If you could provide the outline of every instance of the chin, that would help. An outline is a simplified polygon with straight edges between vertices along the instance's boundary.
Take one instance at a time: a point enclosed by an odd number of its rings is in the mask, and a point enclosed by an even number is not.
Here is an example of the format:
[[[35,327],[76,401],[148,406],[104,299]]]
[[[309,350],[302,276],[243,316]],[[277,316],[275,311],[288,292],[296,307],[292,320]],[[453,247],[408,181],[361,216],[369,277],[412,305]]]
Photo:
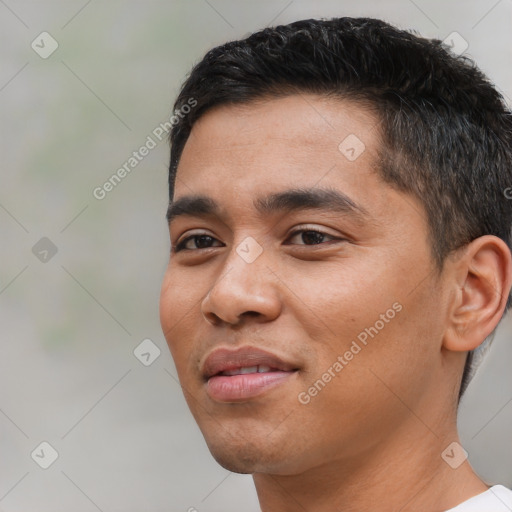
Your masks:
[[[240,455],[226,452],[226,450],[220,451],[210,451],[213,457],[220,466],[231,472],[242,474],[252,474],[258,471],[259,462],[248,458],[246,454]]]
[[[250,442],[243,438],[234,439],[230,436],[216,436],[213,438],[205,437],[208,448],[211,454],[218,464],[230,471],[242,474],[249,474],[255,472],[261,463],[262,455],[262,450],[258,448]]]
[[[232,437],[228,436],[217,437],[213,439],[205,437],[206,442],[210,452],[219,465],[232,472],[243,474],[263,473],[278,474],[288,474],[290,470],[290,464],[294,466],[292,453],[287,453],[282,443],[271,443],[269,439],[261,439],[257,442],[247,439],[247,435],[244,437],[240,437],[234,440]]]

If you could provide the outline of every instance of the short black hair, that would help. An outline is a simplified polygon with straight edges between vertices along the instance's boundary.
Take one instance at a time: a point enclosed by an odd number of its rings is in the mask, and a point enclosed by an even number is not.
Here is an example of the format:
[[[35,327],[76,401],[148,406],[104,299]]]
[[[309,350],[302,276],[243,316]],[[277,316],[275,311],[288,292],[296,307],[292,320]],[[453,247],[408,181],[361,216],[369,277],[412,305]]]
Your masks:
[[[207,111],[215,106],[244,103],[267,97],[280,97],[296,93],[311,93],[359,102],[374,111],[381,122],[382,146],[379,150],[379,172],[384,181],[399,190],[412,194],[425,206],[429,226],[433,258],[440,271],[449,253],[486,234],[496,235],[511,247],[512,206],[507,192],[512,185],[512,115],[502,96],[470,59],[452,54],[441,40],[424,38],[377,19],[344,17],[328,19],[309,19],[263,29],[241,40],[232,41],[212,49],[193,68],[183,85],[174,105],[174,110],[178,112],[194,98],[194,109],[187,109],[170,131],[171,153],[169,172],[169,197],[172,202],[179,160],[194,123]],[[471,351],[467,358],[458,399],[469,384],[472,356]],[[511,305],[509,295],[506,310]]]

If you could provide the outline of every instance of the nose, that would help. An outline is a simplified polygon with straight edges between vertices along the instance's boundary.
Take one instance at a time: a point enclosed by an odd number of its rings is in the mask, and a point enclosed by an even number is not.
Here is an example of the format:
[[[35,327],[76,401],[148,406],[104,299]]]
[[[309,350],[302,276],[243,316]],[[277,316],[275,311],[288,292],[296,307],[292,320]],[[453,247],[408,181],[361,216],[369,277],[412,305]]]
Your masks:
[[[278,317],[281,310],[281,301],[278,286],[279,281],[274,272],[268,265],[268,259],[264,256],[265,252],[261,253],[253,262],[248,262],[238,253],[234,247],[219,275],[201,304],[201,311],[205,319],[210,323],[214,325],[228,324],[235,325],[245,322],[249,318],[255,318],[259,322],[268,322]]]

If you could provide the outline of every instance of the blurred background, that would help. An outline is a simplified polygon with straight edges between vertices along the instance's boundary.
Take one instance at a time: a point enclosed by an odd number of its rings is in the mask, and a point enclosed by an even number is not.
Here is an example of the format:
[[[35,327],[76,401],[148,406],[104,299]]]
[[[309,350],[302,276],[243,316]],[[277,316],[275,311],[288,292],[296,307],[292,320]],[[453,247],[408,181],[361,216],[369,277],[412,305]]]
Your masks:
[[[451,40],[455,51],[471,56],[508,98],[512,97],[512,0],[489,1],[397,0],[390,1],[290,0],[259,1],[221,0],[72,0],[50,1],[0,0],[0,150],[0,231],[1,235],[0,314],[2,333],[0,352],[0,510],[7,512],[109,512],[172,511],[227,512],[259,510],[251,476],[228,473],[213,460],[183,398],[158,320],[158,296],[169,250],[166,222],[168,145],[154,136],[154,130],[169,119],[174,98],[189,69],[209,48],[261,28],[305,18],[349,15],[378,17],[426,36]],[[509,316],[501,323],[491,350],[469,388],[460,408],[460,433],[472,464],[487,482],[512,486],[512,324]],[[111,189],[104,184],[123,164],[130,171]],[[129,160],[144,145],[149,149],[141,160]]]

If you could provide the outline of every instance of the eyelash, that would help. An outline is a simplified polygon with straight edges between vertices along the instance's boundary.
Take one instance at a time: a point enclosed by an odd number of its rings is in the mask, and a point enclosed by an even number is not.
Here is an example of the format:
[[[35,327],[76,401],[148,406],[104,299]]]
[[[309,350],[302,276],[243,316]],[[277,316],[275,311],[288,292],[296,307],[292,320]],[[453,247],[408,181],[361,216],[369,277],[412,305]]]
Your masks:
[[[202,249],[188,249],[185,246],[189,240],[202,236],[207,236],[213,240],[217,240],[206,233],[200,233],[198,234],[190,235],[178,243],[172,246],[172,251],[175,253],[182,251],[197,251]],[[325,232],[316,229],[304,228],[300,228],[302,229],[297,229],[291,233],[287,239],[293,238],[296,234],[301,233],[318,233],[324,236],[330,237],[334,240],[345,240],[344,238],[340,238]],[[314,246],[321,245],[325,242],[318,244],[300,244],[298,245],[310,246]],[[210,249],[216,247],[208,247],[203,249]]]

